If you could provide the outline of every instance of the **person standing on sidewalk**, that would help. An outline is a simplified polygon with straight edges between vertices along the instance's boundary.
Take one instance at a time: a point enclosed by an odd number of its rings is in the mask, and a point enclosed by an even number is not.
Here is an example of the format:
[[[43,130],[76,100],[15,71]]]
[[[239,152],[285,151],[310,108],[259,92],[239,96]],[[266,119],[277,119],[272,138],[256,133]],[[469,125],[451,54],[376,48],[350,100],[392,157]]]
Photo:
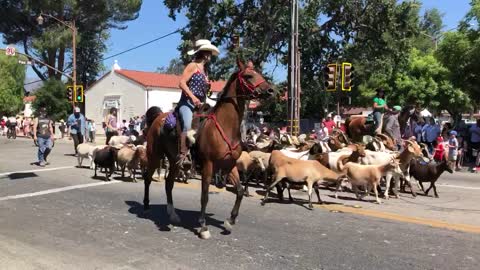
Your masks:
[[[96,129],[94,120],[91,120],[89,123],[88,130],[89,134],[90,142],[95,143],[95,141]]]
[[[106,116],[105,121],[105,125],[106,125],[105,129],[106,135],[106,145],[108,145],[110,140],[112,136],[114,136],[118,135],[117,113],[117,109],[115,108],[111,108],[110,111],[110,113]]]
[[[70,115],[67,120],[67,126],[68,126],[70,130],[70,134],[73,139],[74,143],[75,153],[77,156],[77,147],[78,145],[83,143],[84,141],[84,137],[86,130],[86,122],[85,118],[80,112],[80,108],[76,107],[75,106],[73,114]]]
[[[33,132],[34,140],[38,146],[38,151],[37,155],[38,159],[38,165],[42,167],[48,165],[47,158],[53,146],[54,136],[53,127],[53,123],[51,119],[47,115],[45,107],[40,107],[38,117],[34,119]]]

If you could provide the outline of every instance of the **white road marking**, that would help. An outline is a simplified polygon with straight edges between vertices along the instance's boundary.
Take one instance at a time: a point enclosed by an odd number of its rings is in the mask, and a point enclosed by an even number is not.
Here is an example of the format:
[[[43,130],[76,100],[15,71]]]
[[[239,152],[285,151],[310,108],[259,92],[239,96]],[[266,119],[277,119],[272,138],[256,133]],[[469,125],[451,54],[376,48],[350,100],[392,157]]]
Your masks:
[[[121,181],[114,180],[106,182],[101,182],[85,184],[69,186],[60,188],[50,189],[42,191],[30,193],[21,194],[2,197],[0,197],[0,201],[4,201],[8,200],[24,198],[31,197],[39,196],[48,194],[61,192],[66,191],[91,187],[105,185],[119,183],[123,182]]]
[[[453,188],[465,189],[474,190],[480,190],[480,187],[475,187],[461,186],[445,184],[437,184],[436,186],[448,187]]]
[[[63,166],[65,167],[60,167],[48,168],[32,170],[19,171],[15,171],[11,172],[0,173],[0,176],[4,176],[19,173],[32,173],[36,172],[51,171],[67,169],[76,168],[73,166]]]

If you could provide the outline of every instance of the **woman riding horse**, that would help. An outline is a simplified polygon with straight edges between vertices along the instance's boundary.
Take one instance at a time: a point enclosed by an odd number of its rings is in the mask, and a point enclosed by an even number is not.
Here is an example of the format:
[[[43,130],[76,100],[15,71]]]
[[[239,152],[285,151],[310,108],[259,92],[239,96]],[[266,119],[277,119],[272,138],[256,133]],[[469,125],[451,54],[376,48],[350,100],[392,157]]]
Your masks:
[[[236,161],[242,152],[240,126],[244,117],[245,105],[249,99],[274,97],[275,93],[271,86],[263,77],[250,66],[237,59],[238,70],[230,78],[225,86],[222,94],[218,99],[214,108],[207,113],[198,116],[206,118],[200,126],[196,135],[196,149],[195,162],[201,166],[202,178],[201,209],[199,221],[201,227],[199,234],[201,238],[208,239],[210,235],[206,221],[206,208],[208,201],[209,186],[214,175],[219,172],[227,174],[230,182],[236,190],[236,199],[229,218],[225,219],[224,228],[230,232],[236,221],[244,191],[236,166]],[[180,220],[174,208],[172,191],[174,186],[174,182],[180,166],[176,161],[178,150],[174,143],[178,139],[169,132],[164,132],[164,125],[167,113],[152,115],[155,119],[146,119],[152,124],[148,131],[147,138],[147,150],[148,168],[144,175],[144,210],[147,211],[150,207],[149,190],[153,175],[162,160],[166,156],[171,165],[165,182],[165,188],[167,200],[167,212],[170,222],[179,224]],[[187,66],[185,73],[189,74]],[[194,62],[195,67],[199,64]]]
[[[374,120],[375,124],[374,129],[375,134],[381,134],[382,132],[383,120],[383,116],[385,112],[385,111],[389,109],[386,103],[385,98],[384,90],[383,88],[379,88],[375,90],[377,93],[373,100],[373,110]]]
[[[194,109],[204,103],[208,92],[210,88],[210,84],[207,77],[205,65],[210,61],[212,55],[218,56],[219,52],[218,48],[210,43],[208,40],[199,40],[195,42],[195,49],[188,52],[189,55],[193,55],[194,60],[186,66],[180,80],[179,86],[182,90],[180,101],[178,103],[181,128],[180,141],[180,149],[178,159],[177,158],[179,164],[183,163],[188,151],[187,142],[187,135],[189,130],[191,130]]]

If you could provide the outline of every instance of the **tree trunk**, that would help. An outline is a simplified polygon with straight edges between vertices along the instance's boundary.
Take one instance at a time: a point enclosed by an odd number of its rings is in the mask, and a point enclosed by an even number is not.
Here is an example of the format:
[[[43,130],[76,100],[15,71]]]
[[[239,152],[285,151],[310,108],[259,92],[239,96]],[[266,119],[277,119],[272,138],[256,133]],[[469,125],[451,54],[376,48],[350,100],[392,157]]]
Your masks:
[[[59,48],[58,63],[57,61],[58,70],[59,70],[63,72],[64,71],[65,59],[65,47],[63,46]],[[57,80],[61,80],[62,74],[59,72],[57,72],[56,77]]]
[[[49,66],[55,67],[56,65],[56,49],[48,49],[47,52],[47,59],[44,59]],[[54,70],[50,68],[48,68],[48,76],[49,78],[53,78],[55,77],[57,72]]]

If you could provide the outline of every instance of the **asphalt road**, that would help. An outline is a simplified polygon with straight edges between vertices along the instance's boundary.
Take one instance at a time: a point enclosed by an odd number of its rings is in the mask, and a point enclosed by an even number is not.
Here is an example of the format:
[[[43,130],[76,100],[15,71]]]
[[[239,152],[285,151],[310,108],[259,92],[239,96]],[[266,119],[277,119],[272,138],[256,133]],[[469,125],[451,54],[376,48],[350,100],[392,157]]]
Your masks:
[[[259,206],[261,191],[243,201],[238,221],[232,233],[228,234],[223,231],[223,220],[228,216],[234,201],[234,195],[227,191],[212,188],[208,208],[211,240],[202,240],[197,237],[200,195],[198,180],[191,180],[189,185],[177,184],[174,190],[174,203],[183,224],[175,226],[168,223],[163,182],[152,183],[151,194],[152,212],[143,214],[143,182],[135,183],[115,181],[105,184],[102,179],[92,179],[93,171],[85,168],[74,168],[77,159],[69,155],[74,149],[69,142],[57,142],[50,159],[51,165],[44,169],[30,164],[35,162],[35,150],[31,141],[24,140],[8,141],[2,137],[0,141],[0,269],[478,269],[480,262],[480,176],[471,174],[458,174],[442,176],[438,190],[440,198],[420,196],[415,200],[408,194],[402,194],[401,199],[391,199],[380,206],[369,202],[357,202],[350,193],[342,193],[342,199],[335,200],[331,191],[321,190],[322,198],[330,204],[318,205],[313,211],[305,209],[305,194],[300,191],[295,192],[296,203],[280,203],[273,199],[265,207]]]

